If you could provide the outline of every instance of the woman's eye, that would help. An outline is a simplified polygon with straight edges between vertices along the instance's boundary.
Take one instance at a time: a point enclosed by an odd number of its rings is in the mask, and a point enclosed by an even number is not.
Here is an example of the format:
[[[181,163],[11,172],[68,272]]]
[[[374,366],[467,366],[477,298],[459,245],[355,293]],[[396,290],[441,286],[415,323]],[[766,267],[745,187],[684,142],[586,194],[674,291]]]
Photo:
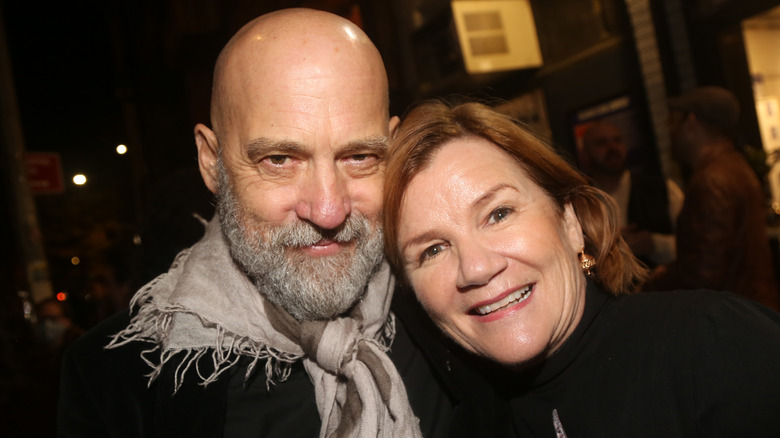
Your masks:
[[[437,244],[429,247],[425,249],[422,253],[420,257],[420,262],[424,262],[430,259],[435,257],[444,250],[442,244]]]
[[[488,222],[490,224],[499,222],[505,219],[512,211],[512,209],[508,207],[499,207],[492,211],[488,217]]]

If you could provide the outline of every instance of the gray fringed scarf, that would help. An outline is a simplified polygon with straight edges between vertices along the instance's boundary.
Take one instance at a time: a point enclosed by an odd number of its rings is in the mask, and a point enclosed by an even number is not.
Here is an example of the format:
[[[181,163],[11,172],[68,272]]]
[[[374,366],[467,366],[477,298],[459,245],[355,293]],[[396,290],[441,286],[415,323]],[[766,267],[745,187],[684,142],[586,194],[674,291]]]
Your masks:
[[[127,327],[116,335],[106,348],[116,348],[133,341],[151,342],[156,345],[142,353],[142,358],[152,367],[149,384],[159,376],[164,364],[180,353],[184,355],[175,372],[175,389],[179,389],[185,376],[193,367],[202,385],[210,384],[245,355],[254,359],[246,372],[248,377],[260,359],[265,361],[265,373],[269,385],[276,379],[283,381],[289,376],[291,363],[301,358],[315,388],[316,401],[322,422],[320,437],[378,437],[421,437],[418,422],[411,409],[401,377],[386,352],[394,334],[394,317],[389,310],[395,280],[386,261],[372,278],[365,296],[347,316],[327,321],[298,322],[286,312],[265,300],[252,283],[233,262],[216,217],[208,224],[204,238],[191,248],[180,253],[169,270],[139,290],[130,304],[137,312]],[[215,372],[204,377],[198,368],[198,360],[210,353]]]

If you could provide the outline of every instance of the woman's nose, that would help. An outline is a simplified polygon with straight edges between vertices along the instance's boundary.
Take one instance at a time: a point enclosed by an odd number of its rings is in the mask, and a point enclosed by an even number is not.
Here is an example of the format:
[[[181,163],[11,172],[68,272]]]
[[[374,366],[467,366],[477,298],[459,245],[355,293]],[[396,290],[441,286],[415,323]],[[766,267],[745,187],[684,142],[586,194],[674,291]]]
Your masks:
[[[458,249],[459,253],[459,266],[457,284],[457,288],[465,288],[485,285],[497,274],[504,270],[507,266],[507,262],[506,258],[483,243],[479,242],[471,242],[465,245],[461,245]]]

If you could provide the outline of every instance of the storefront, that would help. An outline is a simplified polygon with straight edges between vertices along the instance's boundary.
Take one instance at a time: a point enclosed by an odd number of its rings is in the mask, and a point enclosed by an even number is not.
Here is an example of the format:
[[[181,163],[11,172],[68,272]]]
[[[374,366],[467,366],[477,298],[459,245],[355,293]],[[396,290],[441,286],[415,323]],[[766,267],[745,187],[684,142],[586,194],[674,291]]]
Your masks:
[[[394,6],[400,43],[395,50],[403,61],[395,68],[396,90],[403,90],[397,102],[402,106],[423,98],[462,95],[487,100],[506,100],[500,108],[522,119],[566,153],[577,155],[578,127],[593,117],[612,116],[624,123],[632,138],[633,164],[681,179],[668,150],[666,98],[700,85],[719,85],[733,90],[743,106],[740,143],[756,149],[751,156],[758,173],[768,173],[768,193],[780,202],[780,165],[774,166],[780,154],[780,123],[778,101],[780,94],[780,37],[780,0],[660,0],[616,0],[444,1],[401,1]],[[475,73],[466,67],[471,59],[459,13],[453,5],[468,4],[469,10],[487,10],[485,17],[497,9],[495,4],[526,3],[530,8],[538,40],[523,39],[526,46],[538,46],[541,60],[514,69],[498,62]],[[479,26],[486,30],[493,21],[499,25],[482,33],[492,38],[503,31],[499,20],[480,19]],[[519,22],[517,18],[502,17],[507,33]],[[481,58],[491,60],[489,53]]]

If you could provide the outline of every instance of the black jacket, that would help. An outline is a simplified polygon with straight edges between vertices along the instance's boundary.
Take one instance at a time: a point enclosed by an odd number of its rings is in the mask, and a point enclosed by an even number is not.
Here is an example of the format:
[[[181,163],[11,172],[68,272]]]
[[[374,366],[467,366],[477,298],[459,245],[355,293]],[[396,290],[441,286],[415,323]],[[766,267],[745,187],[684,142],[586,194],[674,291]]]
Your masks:
[[[156,347],[152,343],[135,342],[110,350],[104,349],[111,336],[128,325],[129,312],[123,312],[104,322],[84,336],[68,350],[63,361],[61,393],[58,412],[58,437],[137,437],[308,436],[318,436],[320,421],[314,399],[314,389],[301,365],[294,367],[290,378],[267,391],[261,365],[256,366],[261,371],[248,381],[244,381],[244,363],[204,388],[189,374],[175,396],[173,384],[178,361],[173,360],[164,366],[162,374],[147,388],[151,367],[142,360],[142,351]],[[489,436],[496,426],[491,407],[494,402],[492,392],[449,352],[439,334],[408,292],[398,292],[393,307],[397,317],[396,336],[389,354],[404,380],[413,410],[419,419],[425,437],[463,436]],[[201,372],[205,375],[209,370],[204,369],[208,361],[201,360]],[[473,413],[476,406],[480,406],[480,413]]]

